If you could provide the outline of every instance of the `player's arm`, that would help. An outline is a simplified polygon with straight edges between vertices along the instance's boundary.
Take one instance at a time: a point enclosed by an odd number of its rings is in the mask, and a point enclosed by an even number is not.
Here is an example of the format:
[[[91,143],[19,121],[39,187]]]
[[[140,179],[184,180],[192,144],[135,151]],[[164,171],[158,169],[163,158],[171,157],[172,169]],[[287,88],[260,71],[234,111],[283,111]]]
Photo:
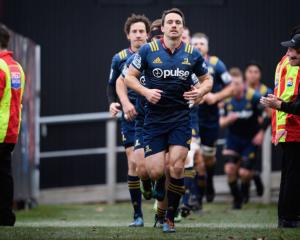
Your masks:
[[[211,91],[213,84],[213,80],[210,74],[209,73],[205,73],[207,74],[198,77],[199,83],[198,83],[191,87],[191,90],[184,93],[184,95],[183,95],[186,100],[195,102],[196,103],[201,102],[202,99],[204,95]]]
[[[140,74],[140,73],[136,68],[131,65],[130,66],[128,69],[128,71],[125,78],[125,83],[128,87],[132,89],[139,94],[143,96],[151,103],[155,104],[160,100],[161,96],[162,90],[156,89],[150,89],[143,86],[138,79],[138,77]]]
[[[125,84],[123,75],[120,75],[117,80],[116,83],[116,91],[122,106],[125,119],[127,119],[130,121],[134,120],[135,116],[136,118],[137,113],[134,106],[130,101],[128,97],[128,94],[127,87]]]
[[[226,115],[220,116],[219,123],[221,128],[223,128],[227,127],[233,123],[238,119],[238,113],[234,112],[230,112]]]
[[[115,55],[112,60],[111,69],[108,83],[107,88],[107,97],[109,105],[109,110],[112,116],[115,117],[120,110],[120,104],[118,101],[118,97],[116,91],[116,81],[119,75],[121,74],[119,69],[118,68],[118,60],[116,55]]]

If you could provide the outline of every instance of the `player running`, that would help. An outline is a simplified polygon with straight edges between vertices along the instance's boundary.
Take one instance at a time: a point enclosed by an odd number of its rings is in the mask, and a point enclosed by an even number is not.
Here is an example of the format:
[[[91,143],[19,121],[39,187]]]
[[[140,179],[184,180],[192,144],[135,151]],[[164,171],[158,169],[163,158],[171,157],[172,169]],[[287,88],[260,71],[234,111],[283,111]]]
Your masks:
[[[178,9],[174,8],[163,12],[162,18],[162,30],[164,34],[162,39],[144,45],[139,51],[129,68],[125,80],[127,85],[134,90],[147,99],[146,107],[146,111],[143,134],[145,147],[146,167],[152,180],[156,180],[160,178],[164,175],[166,162],[165,153],[169,151],[169,159],[170,181],[167,191],[168,205],[165,221],[163,227],[163,233],[175,232],[174,221],[174,215],[178,207],[180,199],[184,191],[183,173],[184,165],[188,150],[191,138],[191,129],[189,119],[189,106],[188,101],[198,101],[207,93],[211,90],[212,84],[212,80],[209,75],[204,60],[199,52],[188,44],[182,43],[181,39],[184,23],[184,14]],[[197,83],[191,87],[193,83],[188,80],[192,73],[195,73],[201,83]],[[143,70],[146,78],[146,87],[140,84],[138,77]]]
[[[134,211],[133,222],[128,226],[133,227],[140,227],[144,225],[142,209],[141,208],[141,200],[140,179],[137,173],[134,151],[135,135],[135,123],[133,120],[137,114],[135,109],[136,93],[131,90],[127,94],[121,95],[120,99],[122,103],[123,112],[121,122],[121,130],[122,138],[128,162],[128,185],[132,204]],[[120,105],[117,101],[117,98],[115,90],[116,86],[116,81],[120,75],[127,59],[139,49],[142,45],[146,43],[147,37],[150,30],[150,21],[143,15],[136,15],[134,14],[128,18],[124,26],[124,30],[128,39],[130,42],[130,47],[119,52],[113,57],[110,77],[108,87],[108,94],[110,105],[110,111],[113,117],[120,111]]]

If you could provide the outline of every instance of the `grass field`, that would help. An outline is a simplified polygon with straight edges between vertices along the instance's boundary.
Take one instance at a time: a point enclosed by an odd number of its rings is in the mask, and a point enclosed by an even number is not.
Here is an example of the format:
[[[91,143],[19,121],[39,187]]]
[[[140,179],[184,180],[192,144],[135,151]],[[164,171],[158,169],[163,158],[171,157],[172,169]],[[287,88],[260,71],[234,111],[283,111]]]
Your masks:
[[[131,207],[129,203],[121,203],[114,205],[97,204],[85,205],[44,205],[29,211],[21,211],[17,213],[17,219],[16,226],[12,228],[8,227],[0,227],[0,239],[10,239],[14,240],[21,239],[113,239],[192,239],[218,240],[220,239],[231,240],[243,239],[256,240],[269,240],[273,239],[280,240],[300,240],[300,229],[277,229],[276,209],[276,205],[248,204],[242,211],[232,210],[229,208],[229,204],[205,204],[203,214],[194,214],[180,223],[176,224],[177,233],[167,234],[163,234],[160,229],[153,229],[153,214],[151,202],[144,205],[144,215],[146,227],[142,228],[128,228],[127,226],[131,219]]]

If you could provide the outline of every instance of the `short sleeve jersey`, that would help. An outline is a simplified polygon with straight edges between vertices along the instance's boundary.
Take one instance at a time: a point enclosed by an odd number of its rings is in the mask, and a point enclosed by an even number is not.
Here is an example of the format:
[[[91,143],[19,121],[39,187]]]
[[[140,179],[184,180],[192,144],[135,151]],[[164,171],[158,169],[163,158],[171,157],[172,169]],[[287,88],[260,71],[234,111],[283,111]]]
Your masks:
[[[114,86],[116,85],[116,81],[117,79],[120,75],[121,74],[127,59],[132,55],[135,53],[129,48],[122,50],[113,56],[112,60],[111,67],[108,84]]]
[[[144,71],[146,82],[146,87],[152,89],[159,89],[163,91],[161,98],[157,104],[146,103],[146,109],[147,113],[145,118],[145,122],[160,123],[171,123],[181,121],[189,121],[189,108],[188,103],[183,96],[184,92],[188,91],[195,82],[195,77],[203,76],[208,72],[206,64],[200,52],[188,44],[182,43],[173,53],[165,47],[163,40],[156,40],[141,47],[139,51],[135,56],[131,65],[141,72]]]

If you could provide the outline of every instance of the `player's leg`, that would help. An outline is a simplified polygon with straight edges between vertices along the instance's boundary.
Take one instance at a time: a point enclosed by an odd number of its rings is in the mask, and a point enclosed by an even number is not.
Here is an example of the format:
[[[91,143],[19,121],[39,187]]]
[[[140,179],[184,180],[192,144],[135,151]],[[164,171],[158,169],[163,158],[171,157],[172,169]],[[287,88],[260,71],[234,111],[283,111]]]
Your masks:
[[[121,123],[123,144],[125,148],[125,152],[127,157],[128,167],[128,186],[132,204],[134,211],[133,218],[133,222],[129,226],[135,227],[139,226],[143,226],[143,217],[141,205],[141,196],[140,183],[140,179],[137,174],[134,150],[135,134],[135,126],[134,122],[127,122],[123,116]]]
[[[230,190],[230,192],[233,197],[233,206],[232,204],[233,209],[240,209],[242,206],[242,199],[240,189],[240,187],[238,183],[238,178],[239,158],[237,152],[228,149],[224,149],[223,152],[223,156],[225,161],[224,170],[227,176],[227,179]]]
[[[166,232],[175,231],[174,226],[174,218],[180,202],[181,196],[185,193],[184,180],[184,165],[186,157],[188,152],[188,148],[182,146],[176,145],[171,145],[169,148],[169,157],[170,165],[169,163],[170,178],[170,182],[167,189],[168,207],[163,231]]]
[[[214,174],[215,170],[216,160],[216,149],[217,149],[216,145],[219,133],[219,124],[217,123],[212,123],[211,126],[199,126],[199,130],[201,141],[201,149],[205,166],[206,176],[206,183],[205,187],[206,195],[207,202],[212,202],[214,199],[215,195],[215,191],[213,179]]]
[[[242,157],[239,171],[239,175],[241,180],[241,194],[242,192],[243,203],[248,203],[250,195],[250,184],[251,180],[253,177],[253,168],[255,161],[255,147],[250,141],[245,147],[241,154]]]

